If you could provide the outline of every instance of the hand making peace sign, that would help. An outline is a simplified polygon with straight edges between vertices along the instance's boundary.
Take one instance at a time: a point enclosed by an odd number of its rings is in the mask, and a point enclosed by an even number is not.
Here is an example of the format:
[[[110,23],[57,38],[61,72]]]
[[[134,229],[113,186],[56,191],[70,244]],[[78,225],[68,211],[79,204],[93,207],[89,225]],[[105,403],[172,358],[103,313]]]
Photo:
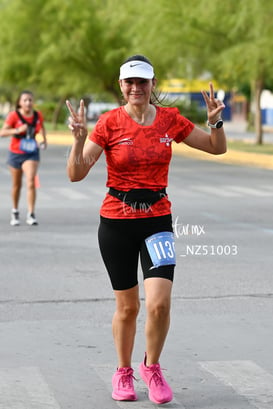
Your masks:
[[[214,95],[214,90],[213,85],[210,81],[209,86],[210,84],[210,91],[209,96],[206,91],[201,91],[207,107],[208,122],[213,124],[217,122],[217,120],[221,118],[221,113],[225,107],[225,104],[221,101],[215,98]]]
[[[67,99],[66,104],[68,109],[70,113],[70,115],[68,119],[69,123],[68,126],[71,130],[73,134],[75,139],[79,141],[87,139],[86,138],[88,133],[87,128],[85,113],[84,101],[82,100],[80,101],[80,105],[78,113],[74,110],[70,102]]]

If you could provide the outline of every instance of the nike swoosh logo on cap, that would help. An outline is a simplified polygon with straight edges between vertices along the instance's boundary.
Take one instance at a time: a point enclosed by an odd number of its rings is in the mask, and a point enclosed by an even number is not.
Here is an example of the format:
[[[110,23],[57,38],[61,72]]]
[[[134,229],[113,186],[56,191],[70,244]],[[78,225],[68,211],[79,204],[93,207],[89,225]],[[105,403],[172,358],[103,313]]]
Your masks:
[[[134,67],[138,65],[141,65],[141,63],[137,63],[135,64],[130,64],[130,67]]]

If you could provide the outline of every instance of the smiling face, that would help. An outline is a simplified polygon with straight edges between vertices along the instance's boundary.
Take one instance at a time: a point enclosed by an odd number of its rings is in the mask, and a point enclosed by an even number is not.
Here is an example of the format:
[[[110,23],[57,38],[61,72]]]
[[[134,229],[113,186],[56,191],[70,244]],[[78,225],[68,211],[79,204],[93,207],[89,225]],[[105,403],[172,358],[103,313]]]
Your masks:
[[[28,93],[22,93],[19,100],[19,104],[21,109],[25,114],[29,114],[32,112],[33,108],[33,95]]]
[[[128,79],[119,80],[120,87],[125,101],[130,104],[135,105],[146,105],[150,103],[151,94],[154,87],[155,87],[156,81],[155,79],[133,78],[126,78]]]

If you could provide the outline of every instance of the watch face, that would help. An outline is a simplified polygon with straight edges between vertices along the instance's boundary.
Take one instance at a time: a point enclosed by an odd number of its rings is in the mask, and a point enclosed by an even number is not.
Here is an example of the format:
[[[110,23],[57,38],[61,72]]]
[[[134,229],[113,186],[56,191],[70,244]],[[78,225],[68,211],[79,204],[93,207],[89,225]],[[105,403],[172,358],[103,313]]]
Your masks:
[[[223,125],[223,121],[222,120],[218,120],[216,124],[216,128],[218,129],[222,127]]]

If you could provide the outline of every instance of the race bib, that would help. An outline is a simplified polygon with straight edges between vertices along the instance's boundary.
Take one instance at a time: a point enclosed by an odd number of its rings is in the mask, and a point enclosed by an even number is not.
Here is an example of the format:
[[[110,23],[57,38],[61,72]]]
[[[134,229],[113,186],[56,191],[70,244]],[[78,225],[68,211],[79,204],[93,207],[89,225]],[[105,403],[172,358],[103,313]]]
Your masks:
[[[148,237],[145,241],[148,252],[152,261],[153,265],[151,269],[166,265],[175,265],[176,263],[175,249],[174,236],[172,232],[160,232]]]
[[[35,151],[37,148],[37,143],[35,139],[28,139],[24,138],[20,140],[20,150],[21,150],[27,153],[31,153]]]

